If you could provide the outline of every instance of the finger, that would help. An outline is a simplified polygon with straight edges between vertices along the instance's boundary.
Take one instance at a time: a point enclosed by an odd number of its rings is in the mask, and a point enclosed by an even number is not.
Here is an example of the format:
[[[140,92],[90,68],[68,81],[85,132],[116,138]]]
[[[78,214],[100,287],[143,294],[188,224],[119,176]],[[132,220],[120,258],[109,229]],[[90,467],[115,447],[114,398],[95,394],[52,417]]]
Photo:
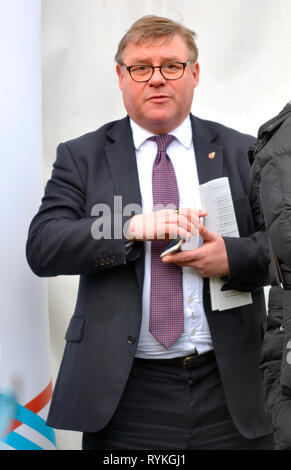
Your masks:
[[[179,214],[183,214],[185,216],[190,220],[195,220],[195,221],[200,218],[198,217],[203,217],[208,215],[208,212],[204,209],[203,209],[184,208],[180,209],[179,210]]]
[[[202,209],[200,210],[199,211],[199,217],[204,217],[208,215],[208,212],[206,210]]]
[[[180,216],[178,211],[177,213],[177,210],[172,209],[169,209],[165,210],[157,211],[156,214],[157,220],[159,224],[160,225],[164,224],[165,225],[170,224],[174,224],[178,225],[179,223],[179,218]]]
[[[171,231],[171,238],[177,236],[180,228],[184,229],[183,234],[183,238],[187,238],[189,236],[185,234],[185,231],[194,236],[197,232],[199,222],[198,211],[195,220],[187,219],[186,213],[192,209],[183,209],[177,213],[177,210],[169,210],[161,211],[157,213],[158,215],[159,223],[162,224],[164,223],[166,227],[166,234],[169,234]],[[176,233],[173,232],[173,226],[176,225]],[[193,215],[191,219],[194,219]]]
[[[183,208],[179,210],[179,214],[182,215],[188,219],[187,231],[191,231],[191,232],[194,236],[197,232],[197,230],[199,226],[200,221],[200,217],[204,217],[208,215],[208,212],[204,209]],[[190,221],[191,227],[190,229],[189,223]]]
[[[203,225],[200,222],[199,227],[199,232],[202,237],[205,241],[213,241],[217,239],[218,237],[218,235],[216,233],[212,232]]]
[[[195,235],[197,232],[198,231],[199,219],[198,217],[194,218],[194,217],[189,218],[183,214],[179,214],[179,218],[178,223],[180,227],[184,228],[188,232],[193,235]]]
[[[199,211],[195,209],[186,208],[179,210],[179,224],[185,228],[194,235],[198,232],[197,231],[199,223]]]
[[[173,263],[180,265],[184,265],[186,263],[193,263],[200,261],[201,257],[204,253],[199,253],[202,247],[197,249],[193,250],[182,251],[172,254],[165,256],[163,259],[164,262]]]
[[[192,260],[190,261],[181,261],[177,260],[175,255],[168,255],[162,258],[162,262],[169,264],[171,263],[181,267],[191,267],[198,268],[199,264],[198,262]]]
[[[190,239],[192,234],[186,228],[179,226],[178,226],[175,224],[169,224],[166,230],[168,235],[170,239],[173,239],[178,237],[183,239],[184,240],[188,240]]]

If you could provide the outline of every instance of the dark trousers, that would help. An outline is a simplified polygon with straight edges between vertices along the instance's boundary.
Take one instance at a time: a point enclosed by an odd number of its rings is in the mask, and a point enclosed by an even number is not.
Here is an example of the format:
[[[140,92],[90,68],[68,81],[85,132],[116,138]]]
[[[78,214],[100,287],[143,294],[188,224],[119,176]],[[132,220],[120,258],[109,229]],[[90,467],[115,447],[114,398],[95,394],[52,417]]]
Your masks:
[[[269,435],[252,440],[246,439],[238,432],[233,423],[227,408],[217,364],[214,358],[212,362],[193,369],[185,369],[175,366],[135,360],[128,382],[117,409],[108,425],[97,433],[83,433],[83,450],[163,450],[167,449],[178,450],[206,450],[273,449],[273,437]]]

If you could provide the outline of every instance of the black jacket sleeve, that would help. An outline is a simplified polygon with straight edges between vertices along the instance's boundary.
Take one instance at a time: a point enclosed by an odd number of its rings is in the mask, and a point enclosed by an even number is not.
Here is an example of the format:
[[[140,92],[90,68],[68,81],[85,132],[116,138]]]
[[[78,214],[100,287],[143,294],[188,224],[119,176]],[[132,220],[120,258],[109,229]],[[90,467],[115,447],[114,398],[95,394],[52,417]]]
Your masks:
[[[93,216],[85,212],[86,184],[68,145],[60,144],[57,150],[57,156],[51,178],[46,185],[45,192],[40,209],[30,224],[26,249],[27,260],[32,270],[39,276],[54,276],[62,274],[74,275],[79,274],[92,274],[104,269],[125,264],[127,262],[124,236],[120,239],[94,239],[94,222],[98,220],[98,216]],[[103,216],[104,223],[112,224],[111,216],[108,220]]]

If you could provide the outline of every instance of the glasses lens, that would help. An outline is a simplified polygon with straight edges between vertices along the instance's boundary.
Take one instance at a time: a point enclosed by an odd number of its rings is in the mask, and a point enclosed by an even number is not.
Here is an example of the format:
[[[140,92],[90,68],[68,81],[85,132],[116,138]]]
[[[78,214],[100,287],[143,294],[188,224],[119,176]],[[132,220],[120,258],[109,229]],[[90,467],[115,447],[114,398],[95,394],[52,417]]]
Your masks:
[[[166,63],[161,66],[161,72],[165,79],[178,79],[182,77],[184,72],[184,64],[179,62],[173,62],[171,63]],[[130,74],[133,80],[138,81],[148,81],[151,77],[153,73],[153,67],[148,65],[134,65],[129,68]]]
[[[182,63],[169,63],[162,65],[161,70],[164,77],[168,79],[177,79],[181,77],[183,75],[184,67]]]
[[[133,79],[137,81],[144,81],[149,80],[152,74],[152,68],[151,66],[143,65],[135,65],[137,66],[132,66],[130,69],[130,74]]]

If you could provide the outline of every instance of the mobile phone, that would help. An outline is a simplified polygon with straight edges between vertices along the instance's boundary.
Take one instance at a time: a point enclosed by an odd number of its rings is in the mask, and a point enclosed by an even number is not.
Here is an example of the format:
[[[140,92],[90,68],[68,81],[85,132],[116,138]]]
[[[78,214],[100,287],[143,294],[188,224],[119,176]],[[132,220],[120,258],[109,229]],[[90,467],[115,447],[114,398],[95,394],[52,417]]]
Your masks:
[[[174,239],[170,241],[165,250],[161,253],[160,257],[163,258],[164,256],[178,252],[181,248],[181,247],[184,242],[184,240],[182,239]]]

